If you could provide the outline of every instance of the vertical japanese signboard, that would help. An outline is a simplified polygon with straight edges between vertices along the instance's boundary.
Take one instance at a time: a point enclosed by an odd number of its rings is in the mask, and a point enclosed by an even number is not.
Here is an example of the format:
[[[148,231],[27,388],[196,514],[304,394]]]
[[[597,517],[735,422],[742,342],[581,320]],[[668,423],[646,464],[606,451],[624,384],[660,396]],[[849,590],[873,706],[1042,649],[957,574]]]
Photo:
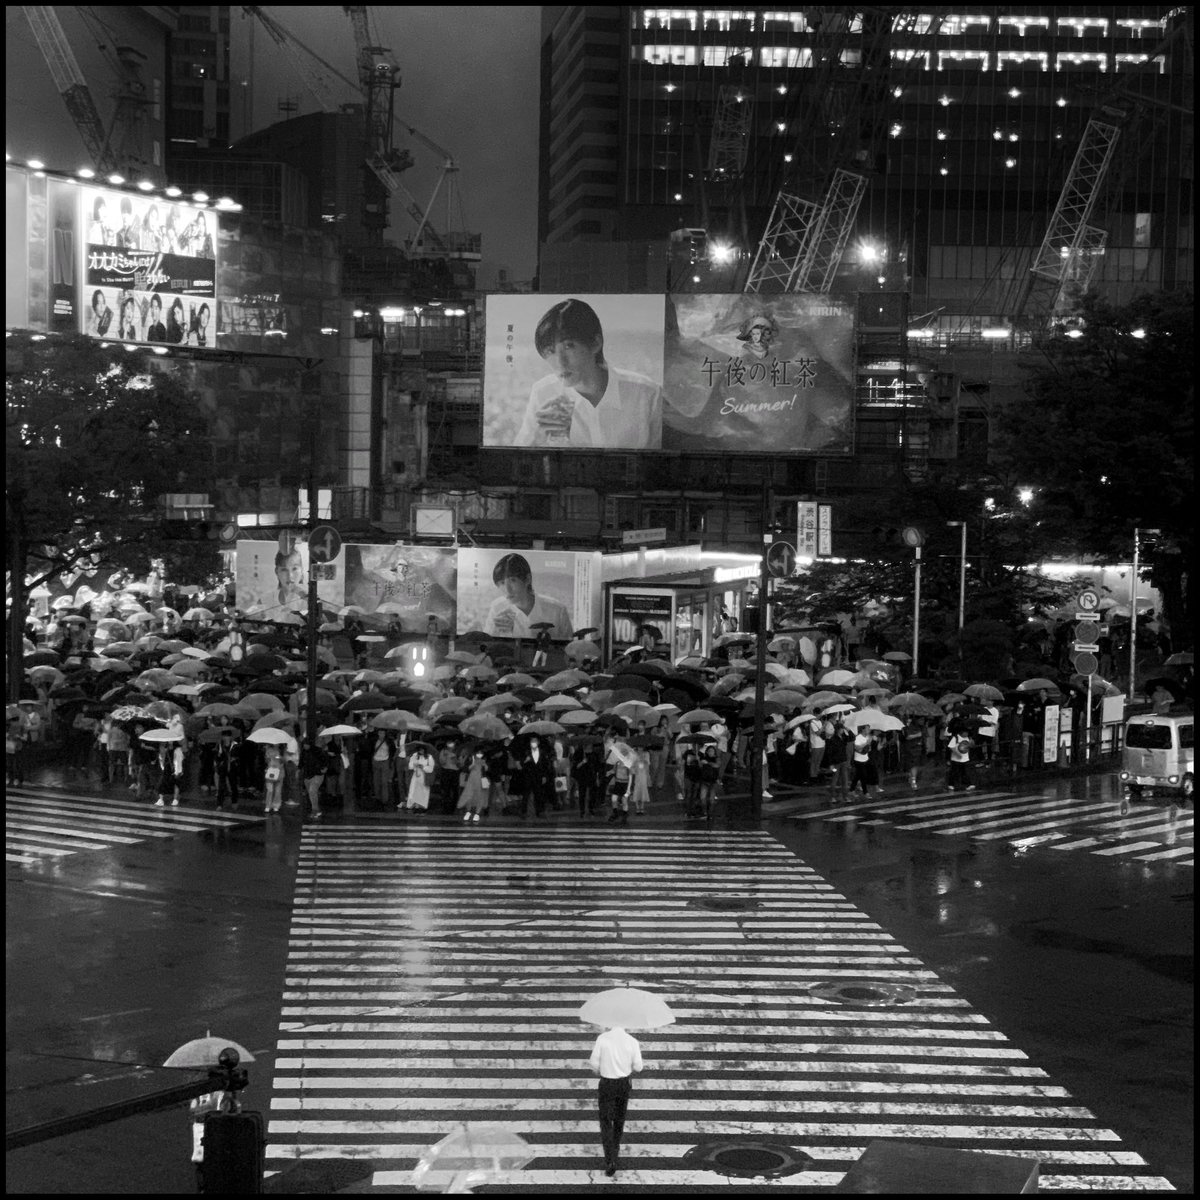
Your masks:
[[[832,556],[832,508],[830,504],[811,501],[800,501],[797,505],[797,556],[810,558],[827,557]]]

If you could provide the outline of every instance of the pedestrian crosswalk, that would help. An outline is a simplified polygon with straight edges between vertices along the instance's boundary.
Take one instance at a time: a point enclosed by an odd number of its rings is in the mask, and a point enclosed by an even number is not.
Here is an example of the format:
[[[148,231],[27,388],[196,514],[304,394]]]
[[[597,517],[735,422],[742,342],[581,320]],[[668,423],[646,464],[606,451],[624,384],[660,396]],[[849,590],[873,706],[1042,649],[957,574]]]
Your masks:
[[[185,806],[160,808],[141,802],[35,787],[9,786],[6,790],[5,813],[5,840],[6,862],[24,865],[44,864],[87,851],[102,850],[255,822],[255,817],[199,810]]]
[[[765,832],[426,827],[306,828],[302,837],[268,1134],[268,1170],[279,1172],[303,1161],[353,1160],[380,1190],[404,1187],[420,1153],[464,1121],[498,1123],[527,1140],[534,1160],[507,1180],[508,1189],[549,1194],[605,1186],[588,1055],[596,1030],[579,1024],[578,1007],[592,993],[623,984],[661,992],[676,1015],[675,1025],[639,1034],[647,1069],[635,1080],[618,1182],[645,1190],[724,1188],[830,1190],[873,1138],[910,1138],[962,1149],[1038,1157],[1045,1190],[1172,1190],[1171,1185],[883,929]],[[785,1139],[801,1166],[783,1179],[733,1179],[698,1165],[691,1148],[714,1139],[745,1145],[757,1138]],[[838,983],[896,992],[895,1005],[843,1004],[811,989]]]
[[[1003,790],[869,799],[790,815],[791,820],[816,820],[834,824],[893,822],[905,831],[964,836],[983,842],[1000,841],[1025,849],[1040,845],[1057,850],[1082,850],[1104,858],[1173,863],[1182,866],[1194,866],[1194,811],[1161,807],[1135,806],[1122,815],[1120,799],[1075,799],[1052,791],[1044,794],[1022,795]]]

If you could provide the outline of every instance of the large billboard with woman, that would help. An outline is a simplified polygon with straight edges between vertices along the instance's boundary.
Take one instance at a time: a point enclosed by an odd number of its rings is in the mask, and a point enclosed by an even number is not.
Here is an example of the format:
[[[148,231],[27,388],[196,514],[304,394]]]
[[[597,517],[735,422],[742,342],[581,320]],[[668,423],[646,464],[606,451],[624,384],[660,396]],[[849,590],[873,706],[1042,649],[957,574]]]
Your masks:
[[[646,450],[758,454],[850,454],[853,434],[853,314],[851,305],[826,295],[759,295],[734,293],[674,295],[502,295],[487,300],[483,421],[483,445],[509,448]]]

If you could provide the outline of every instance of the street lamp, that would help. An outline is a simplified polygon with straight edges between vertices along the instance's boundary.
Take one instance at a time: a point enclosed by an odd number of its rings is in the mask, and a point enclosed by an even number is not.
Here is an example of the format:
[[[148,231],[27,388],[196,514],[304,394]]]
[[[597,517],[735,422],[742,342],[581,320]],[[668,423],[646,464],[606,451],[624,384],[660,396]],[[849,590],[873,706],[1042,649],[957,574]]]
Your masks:
[[[901,536],[904,543],[914,550],[914,590],[913,613],[912,660],[912,674],[915,679],[919,673],[919,642],[921,587],[921,569],[922,565],[921,550],[925,540],[925,535],[918,527],[908,526],[902,530]]]

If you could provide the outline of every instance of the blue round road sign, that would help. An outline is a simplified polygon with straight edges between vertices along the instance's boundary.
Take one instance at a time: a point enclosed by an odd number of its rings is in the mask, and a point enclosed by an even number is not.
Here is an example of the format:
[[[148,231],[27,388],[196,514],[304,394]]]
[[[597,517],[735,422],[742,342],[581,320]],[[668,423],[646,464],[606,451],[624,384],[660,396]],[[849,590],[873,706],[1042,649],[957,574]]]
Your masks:
[[[318,525],[311,532],[309,536],[309,545],[310,561],[315,564],[330,563],[336,559],[341,549],[342,543],[340,535],[332,525]]]

